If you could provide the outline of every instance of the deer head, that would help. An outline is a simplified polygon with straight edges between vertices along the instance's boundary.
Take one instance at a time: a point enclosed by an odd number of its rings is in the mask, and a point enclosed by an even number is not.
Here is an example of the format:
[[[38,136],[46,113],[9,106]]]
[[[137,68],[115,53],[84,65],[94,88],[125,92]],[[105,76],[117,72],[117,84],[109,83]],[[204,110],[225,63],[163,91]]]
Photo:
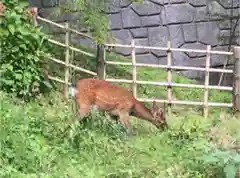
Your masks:
[[[154,100],[152,105],[151,112],[151,113],[155,122],[154,123],[157,128],[166,129],[168,127],[167,124],[165,117],[165,103],[164,106],[164,110],[160,107],[157,105],[155,101]]]

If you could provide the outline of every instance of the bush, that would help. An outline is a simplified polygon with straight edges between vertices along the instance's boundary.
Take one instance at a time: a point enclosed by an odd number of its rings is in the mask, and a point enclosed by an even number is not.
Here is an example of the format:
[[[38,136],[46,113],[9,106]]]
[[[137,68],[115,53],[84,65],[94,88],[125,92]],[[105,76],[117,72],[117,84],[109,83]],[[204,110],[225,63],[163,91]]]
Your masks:
[[[1,49],[0,58],[1,90],[16,94],[21,97],[25,96],[29,97],[34,95],[39,88],[43,84],[47,85],[42,72],[42,64],[44,57],[41,52],[47,52],[48,50],[46,43],[46,35],[41,32],[41,28],[35,26],[31,23],[31,19],[29,17],[30,13],[27,13],[24,9],[24,5],[20,4],[18,0],[13,0],[9,1],[5,0],[3,2],[5,9],[1,18],[0,16],[0,26],[1,24],[0,33]]]

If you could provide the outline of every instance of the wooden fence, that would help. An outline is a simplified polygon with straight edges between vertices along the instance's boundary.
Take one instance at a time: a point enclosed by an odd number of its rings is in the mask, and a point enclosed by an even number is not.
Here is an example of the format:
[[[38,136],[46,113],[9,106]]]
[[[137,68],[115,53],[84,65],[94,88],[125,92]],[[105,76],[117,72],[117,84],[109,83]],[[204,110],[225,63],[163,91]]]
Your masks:
[[[106,81],[115,82],[132,83],[132,90],[135,97],[137,97],[137,84],[141,84],[161,86],[167,87],[167,100],[138,98],[138,100],[146,102],[150,102],[154,101],[162,103],[167,103],[169,112],[171,109],[171,104],[190,105],[196,105],[203,106],[204,110],[204,117],[207,117],[208,111],[209,106],[216,107],[226,107],[233,108],[235,112],[240,110],[240,55],[240,47],[238,46],[233,47],[233,52],[215,51],[211,50],[211,46],[209,44],[206,49],[207,50],[189,49],[171,48],[171,44],[169,41],[167,47],[158,47],[140,46],[136,46],[133,39],[131,45],[113,44],[104,44],[109,47],[113,47],[132,48],[132,62],[124,62],[106,61],[101,64],[132,66],[132,80],[118,79],[114,79],[106,78],[105,71],[105,67],[100,67],[104,70],[102,72],[104,77],[103,77]],[[206,60],[205,67],[197,67],[175,66],[172,65],[172,52],[176,51],[181,52],[185,52],[206,53]],[[135,52],[136,49],[150,49],[166,51],[167,53],[167,65],[149,64],[140,63],[136,63],[136,59]],[[204,85],[174,83],[172,80],[172,70],[182,70],[205,71],[205,81]],[[136,79],[136,66],[141,67],[147,67],[156,68],[167,69],[168,73],[167,82],[160,82],[140,81]],[[203,102],[189,101],[178,101],[172,99],[172,87],[191,88],[195,88],[204,89]],[[221,86],[209,86],[209,72],[229,73],[234,75],[234,83],[233,87]],[[229,55],[235,58],[235,65],[234,70],[228,69],[222,69],[210,68],[211,60],[211,54],[225,55]],[[224,103],[208,102],[210,89],[225,91],[232,91],[233,95],[233,103]]]
[[[98,68],[97,72],[91,71],[78,66],[73,65],[69,63],[69,52],[70,50],[81,53],[94,58],[97,56],[87,52],[76,48],[70,45],[69,42],[70,37],[69,32],[72,32],[84,37],[92,39],[91,37],[85,34],[73,29],[69,28],[69,24],[67,22],[64,26],[43,18],[37,16],[37,19],[53,25],[66,30],[65,39],[65,44],[64,44],[52,39],[47,39],[50,43],[66,48],[65,62],[51,57],[49,59],[57,63],[65,66],[65,79],[63,80],[50,76],[50,79],[60,82],[65,84],[65,97],[68,97],[69,73],[69,68],[79,71],[84,72],[93,76],[97,76],[101,79],[111,82],[116,82],[127,83],[132,84],[132,88],[133,94],[138,100],[146,102],[150,102],[154,101],[168,104],[168,111],[171,112],[171,104],[190,105],[194,105],[203,106],[204,110],[204,117],[207,117],[208,113],[209,106],[216,107],[224,107],[233,108],[233,111],[240,111],[240,47],[234,46],[232,52],[216,51],[211,50],[211,46],[209,44],[205,50],[172,48],[169,41],[167,47],[161,47],[139,46],[135,45],[134,39],[132,40],[131,45],[115,44],[106,44],[102,46],[98,61]],[[172,66],[172,52],[183,52],[206,53],[206,63],[205,67],[198,67],[176,66]],[[173,70],[182,70],[205,71],[205,81],[204,85],[186,84],[174,83],[172,80],[172,74]],[[167,65],[138,63],[136,61],[136,49],[148,49],[166,51],[167,55]],[[193,88],[197,88],[204,89],[204,98],[203,102],[189,101],[183,101],[173,100],[172,96],[172,87]],[[136,74],[137,67],[149,67],[154,68],[165,69],[168,71],[168,75],[167,82],[163,82],[141,81],[137,80],[137,72]],[[146,99],[137,97],[137,84],[142,84],[160,86],[167,87],[167,100],[155,99]],[[106,47],[112,47],[131,48],[132,52],[132,61],[130,62],[106,61]],[[132,80],[106,78],[106,64],[111,65],[117,65],[132,66]],[[234,83],[233,87],[221,86],[209,86],[209,72],[214,72],[234,74]],[[231,56],[235,58],[235,66],[233,70],[229,69],[222,69],[210,68],[212,54],[225,55]],[[232,91],[233,95],[233,103],[223,103],[209,102],[209,90],[213,89],[225,91]]]
[[[77,71],[83,72],[89,74],[93,76],[97,76],[97,73],[93,71],[86,69],[83,68],[79,66],[74,65],[70,63],[70,50],[76,52],[86,55],[95,59],[96,55],[71,46],[70,41],[71,38],[70,33],[74,33],[79,35],[85,38],[92,39],[92,37],[84,33],[82,33],[76,30],[69,27],[69,23],[67,22],[63,25],[59,24],[44,18],[37,16],[37,19],[43,22],[53,25],[57,27],[65,30],[65,43],[62,43],[56,40],[52,39],[47,39],[48,41],[49,42],[55,45],[65,48],[65,62],[62,61],[51,56],[47,56],[48,59],[52,61],[65,66],[65,71],[64,80],[57,78],[53,76],[49,76],[48,75],[49,79],[65,84],[64,91],[65,98],[68,98],[68,89],[71,84],[69,81],[70,77],[69,70],[71,68]]]

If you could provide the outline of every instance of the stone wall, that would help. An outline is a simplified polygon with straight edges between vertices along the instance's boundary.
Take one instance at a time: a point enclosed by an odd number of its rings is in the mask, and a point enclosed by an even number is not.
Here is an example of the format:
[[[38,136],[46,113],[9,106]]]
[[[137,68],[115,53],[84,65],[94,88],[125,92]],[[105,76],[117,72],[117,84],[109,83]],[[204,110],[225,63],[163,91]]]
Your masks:
[[[231,0],[221,0],[220,4],[213,0],[207,4],[207,0],[145,0],[143,4],[132,3],[126,0],[113,0],[113,5],[106,10],[110,20],[109,29],[117,40],[116,43],[126,44],[130,44],[131,40],[134,38],[137,45],[153,46],[166,47],[168,39],[171,41],[172,47],[181,48],[206,49],[206,45],[211,45],[213,50],[222,50],[227,51],[229,40],[221,37],[230,33],[230,20],[222,20],[218,17],[213,17],[210,15],[217,12],[223,15],[231,14]],[[57,17],[52,14],[56,1],[42,0],[32,0],[31,4],[41,8],[39,12],[41,16],[61,23],[66,20],[70,19],[75,22],[80,17],[79,13],[69,14],[60,13]],[[196,66],[205,66],[205,55],[197,53],[186,53],[174,52],[173,57],[173,65]],[[136,60],[140,62],[158,64],[166,64],[166,52],[153,50],[139,49],[136,51],[137,55]],[[211,64],[213,67],[222,66],[224,61],[226,60],[226,56],[220,55],[212,55],[212,59]],[[181,73],[191,78],[200,80],[204,79],[204,72],[187,71],[181,72]],[[131,52],[130,49],[122,48],[115,48],[116,52],[125,56],[130,56]],[[233,13],[235,14],[239,14],[239,0],[234,0]],[[74,37],[72,41],[77,43],[81,42],[91,44],[91,42]],[[218,74],[214,74],[210,82],[215,85],[218,81]],[[228,76],[224,83],[226,85],[231,85],[231,81]],[[240,41],[238,37],[234,37],[233,42],[239,45]],[[74,27],[78,27],[82,24],[74,23]],[[239,34],[239,28],[237,28],[236,34]],[[50,29],[54,31],[56,29]]]

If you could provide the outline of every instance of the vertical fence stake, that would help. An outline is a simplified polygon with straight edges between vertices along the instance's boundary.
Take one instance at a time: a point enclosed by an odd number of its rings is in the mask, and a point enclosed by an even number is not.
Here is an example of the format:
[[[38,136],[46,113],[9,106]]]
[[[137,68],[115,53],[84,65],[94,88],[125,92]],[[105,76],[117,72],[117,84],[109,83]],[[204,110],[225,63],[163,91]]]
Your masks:
[[[172,79],[172,68],[171,70],[172,64],[172,60],[171,47],[171,43],[169,40],[167,46],[168,46],[167,55],[167,61],[168,69],[167,67],[168,75],[168,88],[167,86],[168,94],[168,105],[167,103],[168,109],[168,113],[170,116],[172,112],[171,111],[171,107],[172,103],[171,105],[172,97],[172,85],[171,87]]]
[[[132,89],[133,95],[136,99],[137,95],[137,86],[136,82],[137,78],[136,65],[135,49],[135,42],[133,38],[131,45],[132,47],[132,74],[133,80]]]
[[[105,59],[106,61],[105,57],[106,59],[105,55],[106,57],[106,50],[104,46],[102,45],[98,45],[97,48],[97,74],[99,79],[105,80],[106,76],[106,64]]]
[[[238,115],[240,114],[240,47],[238,46],[234,46],[233,49],[234,56],[235,60],[234,67],[234,71],[233,76],[234,74],[233,89],[233,112]]]
[[[67,21],[65,24],[66,35],[65,33],[65,43],[66,47],[65,62],[65,82],[64,95],[67,100],[68,98],[68,91],[69,75],[69,45],[70,35],[69,28],[69,24]]]
[[[208,45],[207,48],[206,64],[205,65],[205,78],[204,93],[204,107],[203,112],[204,118],[207,118],[208,116],[208,104],[209,88],[208,90],[209,82],[209,72],[211,57],[210,50],[211,52],[211,45]]]

